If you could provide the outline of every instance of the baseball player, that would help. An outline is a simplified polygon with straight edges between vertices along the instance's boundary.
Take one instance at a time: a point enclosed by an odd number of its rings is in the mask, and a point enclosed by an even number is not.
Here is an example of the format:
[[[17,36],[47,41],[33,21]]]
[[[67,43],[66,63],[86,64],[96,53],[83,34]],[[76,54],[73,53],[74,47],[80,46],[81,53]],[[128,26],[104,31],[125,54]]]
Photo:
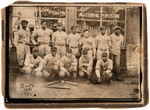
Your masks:
[[[92,70],[93,62],[93,61],[88,55],[88,51],[86,48],[82,51],[82,55],[79,60],[79,76],[83,77],[85,74],[86,74],[88,78],[90,78]]]
[[[57,48],[56,47],[52,47],[51,49],[51,53],[47,54],[44,58],[43,64],[44,63],[43,73],[45,78],[48,79],[53,79],[54,78],[56,74],[58,74],[59,71],[60,59],[59,55],[55,54],[57,53]]]
[[[60,63],[60,69],[59,76],[62,78],[66,75],[70,77],[71,75],[75,78],[77,75],[77,64],[76,57],[72,54],[72,50],[71,49],[67,49],[66,54],[66,55],[61,58]]]
[[[85,49],[85,47],[88,51],[88,55],[91,59],[95,58],[96,51],[96,47],[94,38],[92,38],[89,34],[89,29],[88,31],[87,29],[83,31],[83,37],[81,37],[81,39],[79,41],[79,51],[81,51]]]
[[[22,67],[24,66],[24,62],[26,55],[30,54],[30,48],[28,44],[30,43],[30,33],[28,29],[27,30],[28,21],[24,20],[22,20],[21,23],[22,28],[18,31],[16,37],[15,35],[14,43],[16,47],[17,51],[17,58],[19,65],[19,67],[23,68]]]
[[[13,35],[10,36],[10,43],[9,47],[11,48],[12,45],[12,48],[15,44],[15,39],[16,39],[18,35],[18,31],[20,28],[21,21],[20,23],[21,17],[21,13],[19,13],[19,14],[16,21],[15,22],[13,30],[13,34],[12,32]]]
[[[60,57],[64,56],[66,52],[66,45],[67,33],[62,30],[62,23],[58,23],[57,26],[57,31],[53,33],[52,40],[53,45],[57,48],[57,54],[61,56]]]
[[[53,32],[52,30],[47,28],[47,24],[46,21],[42,21],[41,24],[41,28],[38,29],[33,32],[32,37],[32,41],[34,45],[38,45],[39,51],[40,56],[43,57],[47,54],[51,52],[50,48],[49,44],[50,46],[50,38]],[[37,41],[36,43],[35,37],[37,37]]]
[[[43,63],[43,59],[39,56],[38,48],[36,47],[34,47],[33,50],[32,54],[29,54],[26,56],[24,65],[26,65],[23,67],[23,71],[27,74],[26,75],[34,74],[32,75],[38,76],[42,76]]]
[[[111,56],[110,56],[113,61],[114,73],[119,74],[120,74],[120,60],[121,48],[124,47],[124,38],[122,34],[121,33],[121,27],[117,26],[116,26],[114,30],[114,33],[110,36],[111,42],[111,46],[110,50]]]
[[[113,63],[111,59],[109,59],[108,54],[105,52],[103,52],[102,55],[102,59],[97,61],[95,70],[96,76],[97,74],[98,82],[100,82],[105,81],[110,82],[110,79],[112,76]]]
[[[110,38],[106,33],[106,27],[102,26],[100,29],[100,33],[97,35],[95,39],[97,52],[96,51],[96,56],[98,60],[102,58],[101,57],[103,52],[107,52],[108,56],[109,54],[109,49],[111,44],[110,39]]]
[[[71,29],[72,32],[68,35],[67,42],[68,47],[72,49],[73,54],[76,56],[78,56],[78,52],[79,52],[78,48],[79,44],[78,44],[80,37],[81,36],[77,33],[76,32],[76,26],[72,26]]]

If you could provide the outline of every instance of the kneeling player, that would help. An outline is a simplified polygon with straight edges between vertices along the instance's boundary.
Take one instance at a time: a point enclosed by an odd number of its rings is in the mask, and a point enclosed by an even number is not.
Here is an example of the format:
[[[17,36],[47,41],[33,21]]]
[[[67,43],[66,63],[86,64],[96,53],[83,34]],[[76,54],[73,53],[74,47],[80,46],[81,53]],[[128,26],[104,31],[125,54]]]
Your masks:
[[[89,50],[85,49],[81,52],[83,53],[79,60],[79,74],[82,78],[86,73],[89,80],[90,79],[92,71],[93,59],[89,57],[91,56],[88,56],[88,51]]]
[[[98,80],[98,82],[100,82],[105,81],[110,82],[110,80],[112,76],[113,63],[111,59],[108,58],[108,54],[105,52],[103,53],[102,54],[102,59],[97,61],[95,72],[97,76]]]
[[[66,55],[61,58],[60,63],[60,70],[59,75],[61,78],[65,77],[66,74],[69,78],[71,75],[74,77],[78,76],[77,75],[77,62],[76,57],[72,54],[72,50],[71,49],[67,49]],[[71,73],[73,74],[70,74]]]
[[[39,55],[38,48],[34,47],[36,48],[33,48],[33,54],[28,54],[26,57],[24,65],[25,65],[23,68],[24,73],[26,73],[26,75],[31,75],[32,74],[36,76],[42,76],[42,72],[41,72],[43,68],[43,60]]]
[[[44,62],[43,73],[44,77],[48,80],[50,80],[54,78],[57,73],[58,75],[59,69],[59,63],[60,57],[56,54],[57,52],[57,48],[56,47],[52,47],[51,50],[51,52],[44,57],[44,61],[42,62]]]

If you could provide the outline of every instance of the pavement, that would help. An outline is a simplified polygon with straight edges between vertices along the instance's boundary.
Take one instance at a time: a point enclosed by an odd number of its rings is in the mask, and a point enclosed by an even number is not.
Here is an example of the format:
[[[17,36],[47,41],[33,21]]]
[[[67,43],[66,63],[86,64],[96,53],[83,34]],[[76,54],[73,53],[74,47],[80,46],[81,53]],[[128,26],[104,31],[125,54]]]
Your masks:
[[[97,84],[91,84],[93,83],[88,84],[86,78],[79,78],[75,79],[75,80],[70,78],[63,82],[58,82],[55,84],[51,85],[47,85],[48,82],[44,80],[43,79],[43,78],[28,77],[23,75],[17,75],[14,77],[15,75],[10,75],[10,84],[9,88],[10,92],[10,97],[15,98],[55,98],[53,99],[59,98],[57,99],[66,98],[117,98],[136,98],[138,101],[140,98],[139,81],[137,77],[124,77],[124,81],[118,82],[120,81],[111,81],[111,83],[109,84],[105,83]],[[64,83],[68,81],[71,82],[73,82],[73,84]],[[57,80],[58,79],[54,80],[57,81]]]

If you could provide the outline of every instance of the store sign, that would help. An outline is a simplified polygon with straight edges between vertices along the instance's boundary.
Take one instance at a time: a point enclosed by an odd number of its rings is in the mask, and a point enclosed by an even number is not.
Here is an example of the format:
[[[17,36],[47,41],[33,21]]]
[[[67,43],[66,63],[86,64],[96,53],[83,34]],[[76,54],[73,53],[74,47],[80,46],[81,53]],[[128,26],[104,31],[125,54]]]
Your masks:
[[[119,19],[120,17],[120,15],[118,14],[103,14],[102,17],[103,15],[103,19]]]
[[[66,8],[64,7],[41,7],[41,16],[44,17],[58,18],[65,18],[66,16]]]
[[[100,19],[100,7],[77,7],[77,18],[80,19]]]
[[[105,20],[113,20],[124,21],[125,19],[125,9],[124,9],[121,7],[116,7],[118,8],[114,7],[112,8],[106,7],[105,7],[102,13],[102,19]]]

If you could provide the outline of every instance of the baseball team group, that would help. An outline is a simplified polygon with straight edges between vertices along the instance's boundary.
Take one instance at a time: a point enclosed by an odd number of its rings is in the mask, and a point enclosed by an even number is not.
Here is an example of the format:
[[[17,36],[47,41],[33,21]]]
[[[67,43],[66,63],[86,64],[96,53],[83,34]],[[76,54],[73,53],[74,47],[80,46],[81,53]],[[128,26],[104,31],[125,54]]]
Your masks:
[[[124,47],[124,37],[121,33],[121,26],[114,26],[113,33],[108,35],[107,31],[107,27],[103,26],[100,27],[99,34],[95,37],[90,36],[90,30],[84,28],[81,33],[77,33],[77,28],[75,25],[71,26],[71,33],[67,34],[63,29],[62,23],[60,22],[57,23],[57,29],[55,32],[47,27],[47,22],[42,20],[40,28],[35,28],[32,24],[31,26],[28,20],[22,19],[19,26],[16,22],[14,27],[13,32],[14,37],[12,41],[10,41],[10,49],[13,44],[16,47],[17,61],[19,65],[20,71],[25,75],[29,77],[32,75],[35,77],[39,77],[43,78],[43,77],[47,80],[54,79],[56,76],[61,79],[66,77],[73,78],[83,77],[88,79],[88,83],[91,81],[91,77],[94,73],[96,77],[95,79],[97,83],[104,82],[111,82],[112,77],[116,76],[120,74],[120,60],[121,48]]]

